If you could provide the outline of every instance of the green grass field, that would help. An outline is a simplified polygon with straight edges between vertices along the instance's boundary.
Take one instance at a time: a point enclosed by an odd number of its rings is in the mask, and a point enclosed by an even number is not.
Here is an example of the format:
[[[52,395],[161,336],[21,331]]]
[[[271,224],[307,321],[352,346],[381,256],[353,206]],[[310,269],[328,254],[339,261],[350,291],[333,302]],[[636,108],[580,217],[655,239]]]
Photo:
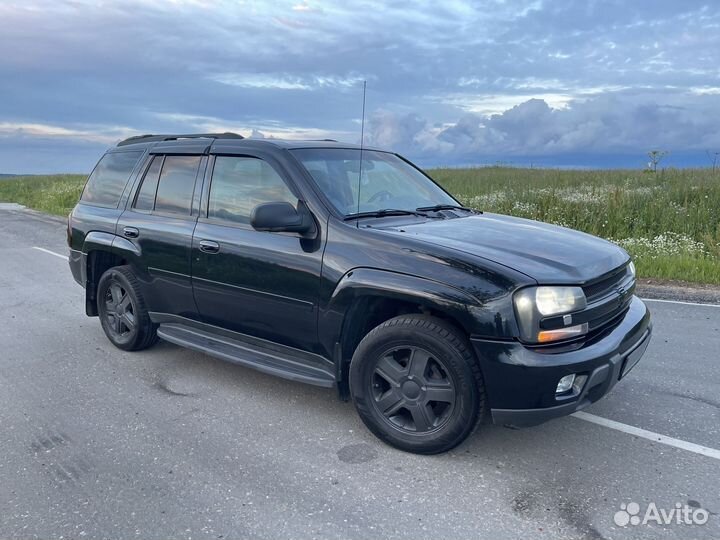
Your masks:
[[[588,232],[612,240],[627,249],[634,256],[640,277],[679,280],[702,283],[720,284],[720,173],[705,169],[669,169],[655,174],[636,170],[595,170],[591,171],[486,167],[467,169],[435,169],[429,173],[464,204],[486,211],[504,213],[548,222]],[[13,201],[50,214],[66,215],[77,201],[85,179],[84,175],[56,175],[0,180],[0,201]]]
[[[37,210],[43,212],[56,215],[66,216],[77,203],[84,185],[87,175],[70,174],[59,175],[14,177],[7,179],[0,179],[0,201],[15,202]]]

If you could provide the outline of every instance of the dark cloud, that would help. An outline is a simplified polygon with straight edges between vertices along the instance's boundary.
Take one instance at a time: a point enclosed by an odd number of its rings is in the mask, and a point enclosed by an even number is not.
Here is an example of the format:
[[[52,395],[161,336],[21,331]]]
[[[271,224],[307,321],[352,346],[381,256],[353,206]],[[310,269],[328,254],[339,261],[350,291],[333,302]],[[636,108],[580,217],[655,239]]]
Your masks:
[[[720,130],[717,125],[717,113],[720,109],[720,95],[697,96],[689,99],[682,95],[636,95],[612,94],[581,101],[574,101],[564,108],[554,109],[541,99],[530,99],[502,113],[488,116],[465,114],[451,125],[440,128],[414,114],[397,114],[381,110],[371,118],[368,140],[372,144],[396,148],[414,158],[437,163],[482,163],[490,160],[588,154],[629,156],[641,156],[650,149],[657,148],[694,154],[700,158],[706,149],[720,148]]]
[[[438,164],[486,156],[556,155],[637,152],[656,144],[681,153],[717,145],[717,130],[709,119],[717,115],[720,90],[720,13],[713,5],[694,1],[562,1],[522,0],[382,2],[378,0],[325,3],[308,0],[244,3],[199,0],[102,2],[83,0],[48,2],[28,0],[0,3],[0,51],[0,170],[32,172],[35,162],[30,148],[77,144],[76,162],[70,153],[58,166],[89,169],[86,144],[104,144],[132,133],[221,128],[269,136],[328,137],[359,141],[361,80],[368,80],[368,139]]]

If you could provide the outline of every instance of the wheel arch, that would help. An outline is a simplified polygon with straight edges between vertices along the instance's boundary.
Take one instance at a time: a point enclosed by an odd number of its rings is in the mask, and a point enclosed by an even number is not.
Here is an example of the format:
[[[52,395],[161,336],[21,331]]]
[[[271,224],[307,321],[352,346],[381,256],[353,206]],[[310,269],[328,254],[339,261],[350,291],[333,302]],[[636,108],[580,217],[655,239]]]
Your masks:
[[[128,264],[140,257],[140,253],[137,247],[125,239],[113,234],[99,231],[92,231],[86,236],[83,245],[83,280],[85,284],[85,307],[87,316],[97,316],[97,285],[103,273],[113,267]]]
[[[420,313],[434,316],[447,322],[469,336],[472,332],[473,320],[466,306],[479,304],[478,300],[461,290],[449,285],[417,276],[370,268],[358,268],[346,273],[333,292],[324,312],[326,316],[321,327],[325,327],[324,341],[329,350],[334,350],[338,381],[342,396],[346,389],[343,385],[347,383],[347,367],[358,344],[373,328],[398,315]]]

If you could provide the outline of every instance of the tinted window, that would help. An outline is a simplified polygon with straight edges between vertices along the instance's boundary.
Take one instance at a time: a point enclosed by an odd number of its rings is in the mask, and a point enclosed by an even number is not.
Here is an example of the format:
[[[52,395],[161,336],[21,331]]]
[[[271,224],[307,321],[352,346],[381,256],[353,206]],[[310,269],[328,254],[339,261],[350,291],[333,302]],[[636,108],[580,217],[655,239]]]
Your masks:
[[[439,204],[450,204],[455,205],[460,204],[421,172],[394,154],[376,151],[365,151],[361,154],[358,149],[322,148],[320,149],[300,149],[290,151],[297,157],[332,204],[342,213],[348,215],[356,212],[375,211],[387,208],[413,210],[419,207],[433,206]]]
[[[135,209],[150,211],[154,209],[155,198],[163,159],[162,156],[155,156],[143,179],[142,184],[138,192],[134,206]]]
[[[89,178],[81,197],[81,201],[111,206],[117,206],[121,195],[129,179],[130,175],[142,153],[143,152],[126,152],[108,153],[101,159]]]
[[[254,207],[260,204],[270,202],[289,202],[296,207],[298,201],[277,172],[266,162],[257,158],[218,156],[215,161],[211,184],[208,211],[208,217],[222,219],[240,223],[249,223],[251,214]]]
[[[164,161],[160,175],[155,204],[155,211],[185,214],[190,214],[194,185],[201,158],[200,156],[167,156]]]

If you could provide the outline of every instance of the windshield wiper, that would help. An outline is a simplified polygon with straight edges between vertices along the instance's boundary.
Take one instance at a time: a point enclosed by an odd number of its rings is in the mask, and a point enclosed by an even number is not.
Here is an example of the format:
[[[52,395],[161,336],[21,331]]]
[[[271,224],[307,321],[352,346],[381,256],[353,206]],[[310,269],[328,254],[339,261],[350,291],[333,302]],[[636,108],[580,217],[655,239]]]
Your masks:
[[[405,215],[411,215],[423,217],[429,217],[428,215],[420,210],[388,209],[379,209],[381,210],[360,212],[349,214],[344,217],[345,221],[356,219],[372,217],[398,216]]]
[[[431,211],[450,210],[460,210],[467,211],[473,213],[482,213],[481,211],[466,207],[458,205],[446,204],[438,204],[433,206],[421,207],[416,208],[416,211],[425,212]]]

